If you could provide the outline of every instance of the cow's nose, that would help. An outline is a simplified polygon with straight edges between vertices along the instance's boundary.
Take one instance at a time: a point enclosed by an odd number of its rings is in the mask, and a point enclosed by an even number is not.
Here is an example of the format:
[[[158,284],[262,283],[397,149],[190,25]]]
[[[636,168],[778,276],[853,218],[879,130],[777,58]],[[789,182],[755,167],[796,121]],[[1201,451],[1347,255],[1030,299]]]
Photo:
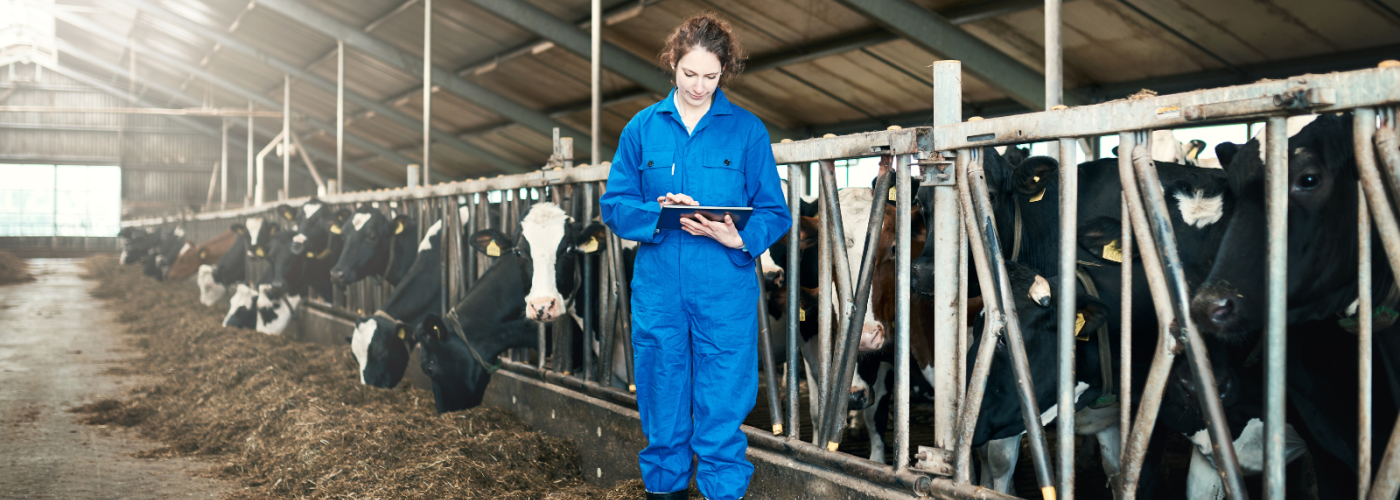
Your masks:
[[[934,283],[933,268],[928,263],[920,262],[913,262],[910,268],[911,290],[915,293],[928,297],[932,297],[934,293]]]
[[[337,284],[344,285],[345,270],[338,268],[334,268],[329,273],[332,280],[334,282]]]
[[[862,329],[859,347],[860,351],[874,351],[883,348],[885,341],[883,326],[878,323],[866,323]]]
[[[1240,310],[1235,300],[1228,291],[1211,287],[1201,291],[1192,301],[1191,313],[1194,320],[1207,331],[1218,331],[1225,330],[1239,320]]]
[[[863,410],[869,407],[872,402],[869,393],[865,388],[852,386],[850,392],[848,402],[848,411],[855,411]]]

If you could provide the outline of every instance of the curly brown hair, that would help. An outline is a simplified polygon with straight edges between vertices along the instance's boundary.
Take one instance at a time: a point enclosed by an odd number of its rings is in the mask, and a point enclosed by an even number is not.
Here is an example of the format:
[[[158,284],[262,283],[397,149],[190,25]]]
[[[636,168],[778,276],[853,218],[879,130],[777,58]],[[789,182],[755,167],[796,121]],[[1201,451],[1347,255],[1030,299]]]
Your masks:
[[[663,68],[674,73],[674,65],[693,48],[701,48],[715,54],[721,63],[722,70],[718,86],[726,89],[744,68],[745,61],[748,57],[728,22],[711,12],[702,12],[686,19],[668,36],[659,57]]]

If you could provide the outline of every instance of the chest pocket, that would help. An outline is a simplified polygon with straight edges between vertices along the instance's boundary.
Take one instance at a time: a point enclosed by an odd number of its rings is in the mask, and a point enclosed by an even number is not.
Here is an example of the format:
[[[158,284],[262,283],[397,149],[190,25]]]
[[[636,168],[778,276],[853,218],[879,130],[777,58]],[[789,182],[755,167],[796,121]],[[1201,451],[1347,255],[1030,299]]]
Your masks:
[[[642,155],[641,162],[638,167],[640,172],[643,202],[653,201],[669,192],[676,192],[675,185],[676,181],[673,175],[674,155],[674,150],[644,150]]]
[[[693,170],[698,176],[690,180],[695,199],[703,205],[720,206],[748,206],[742,159],[738,151],[728,150],[709,150],[701,155],[700,168]]]

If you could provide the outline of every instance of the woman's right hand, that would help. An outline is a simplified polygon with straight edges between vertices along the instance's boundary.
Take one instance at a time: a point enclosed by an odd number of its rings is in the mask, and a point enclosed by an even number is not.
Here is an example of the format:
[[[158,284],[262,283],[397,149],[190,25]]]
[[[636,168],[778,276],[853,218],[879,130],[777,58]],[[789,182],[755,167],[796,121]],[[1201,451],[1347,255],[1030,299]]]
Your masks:
[[[668,193],[664,196],[657,197],[657,202],[662,205],[684,205],[697,206],[700,204],[689,196],[681,193]]]

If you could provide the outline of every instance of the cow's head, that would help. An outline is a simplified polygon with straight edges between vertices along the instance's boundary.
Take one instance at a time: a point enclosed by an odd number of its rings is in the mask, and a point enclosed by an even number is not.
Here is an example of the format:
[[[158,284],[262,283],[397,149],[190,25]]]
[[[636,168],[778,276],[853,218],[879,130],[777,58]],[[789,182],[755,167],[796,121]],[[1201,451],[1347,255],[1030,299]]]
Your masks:
[[[279,299],[285,295],[304,295],[306,286],[304,273],[306,259],[305,254],[295,251],[305,243],[305,236],[299,233],[294,235],[289,231],[284,231],[271,239],[267,259],[271,265],[268,271],[271,277],[267,282],[269,296],[274,299]]]
[[[200,301],[207,306],[213,307],[219,300],[223,298],[227,291],[227,287],[216,282],[214,278],[214,266],[206,264],[199,266],[196,280],[200,291]]]
[[[247,229],[241,224],[231,224],[230,230],[235,236],[229,247],[218,259],[213,268],[212,275],[213,282],[222,285],[229,286],[244,280],[246,267],[247,239],[239,234],[247,234]]]
[[[267,220],[262,217],[250,217],[242,224],[232,224],[231,229],[243,239],[247,256],[261,259],[266,257],[270,250],[271,240],[281,229],[276,222]]]
[[[1016,189],[1013,185],[1013,176],[1018,170],[1026,172],[1038,171],[1045,168],[1046,160],[1055,161],[1046,157],[1020,157],[1015,167],[994,148],[987,147],[980,150],[989,198],[997,220],[999,234],[1010,234],[1014,227],[1014,204],[1018,197],[1028,200],[1041,191],[1023,195],[1024,189]],[[924,297],[932,298],[934,294],[935,274],[935,245],[928,245],[918,254],[913,256],[911,263],[911,290]],[[922,220],[931,224],[935,219],[935,200],[937,189],[932,186],[920,186],[915,193],[914,205],[920,210]],[[975,272],[969,275],[969,297],[980,295]],[[1011,241],[1003,241],[1003,247],[1010,247]],[[1008,148],[1008,155],[1014,149],[1020,148]],[[1029,152],[1016,151],[1017,155]],[[1051,176],[1043,176],[1047,182]]]
[[[892,206],[887,208],[881,227],[880,240],[874,268],[874,279],[871,290],[871,306],[875,308],[874,318],[879,323],[882,332],[892,332],[896,316],[896,302],[898,266],[897,229],[897,210]],[[919,254],[925,247],[927,234],[922,213],[917,207],[911,207],[911,256]],[[890,334],[877,339],[880,343],[871,347],[882,349],[895,337]],[[911,300],[924,300],[920,297],[912,296]],[[913,329],[917,324],[910,324]]]
[[[190,276],[195,273],[202,262],[201,254],[208,252],[191,243],[187,242],[180,250],[173,262],[169,267],[166,278],[172,280],[182,280]]]
[[[493,364],[497,355],[509,347],[534,347],[536,343],[532,324],[523,318],[474,327],[466,324],[461,336],[451,330],[438,315],[428,314],[422,323],[417,335],[420,346],[420,369],[432,380],[437,412],[441,413],[466,409],[480,405],[491,375],[478,359]],[[462,338],[470,338],[470,347]]]
[[[230,305],[222,326],[249,329],[254,329],[256,324],[256,313],[257,291],[245,284],[239,283],[235,289],[235,293],[230,300]]]
[[[564,314],[575,289],[575,261],[580,254],[594,252],[604,247],[605,225],[594,223],[579,229],[568,215],[552,203],[541,203],[533,206],[521,221],[520,234],[513,242],[496,230],[479,231],[470,238],[472,247],[489,256],[500,256],[504,252],[513,252],[518,256],[526,288],[526,316],[533,321],[549,322]]]
[[[340,257],[330,272],[332,281],[343,286],[351,284],[367,276],[384,273],[389,264],[390,247],[400,234],[406,236],[411,240],[416,239],[416,233],[407,217],[399,216],[392,219],[387,217],[376,208],[366,205],[360,207],[350,215],[349,221],[338,226],[345,240]]]
[[[1328,318],[1345,309],[1356,297],[1357,238],[1356,233],[1357,176],[1350,114],[1340,116],[1328,114],[1319,117],[1289,137],[1288,145],[1287,314],[1287,324]],[[1226,169],[1231,190],[1237,201],[1236,208],[1228,215],[1225,235],[1208,276],[1192,298],[1192,316],[1200,330],[1226,341],[1243,341],[1249,333],[1263,329],[1266,310],[1265,248],[1267,227],[1264,197],[1265,169],[1262,156],[1266,146],[1254,139],[1239,149]]]
[[[360,383],[382,388],[394,388],[402,379],[408,364],[409,357],[415,339],[408,326],[380,316],[361,319],[356,325],[352,336],[346,338],[359,365]]]

